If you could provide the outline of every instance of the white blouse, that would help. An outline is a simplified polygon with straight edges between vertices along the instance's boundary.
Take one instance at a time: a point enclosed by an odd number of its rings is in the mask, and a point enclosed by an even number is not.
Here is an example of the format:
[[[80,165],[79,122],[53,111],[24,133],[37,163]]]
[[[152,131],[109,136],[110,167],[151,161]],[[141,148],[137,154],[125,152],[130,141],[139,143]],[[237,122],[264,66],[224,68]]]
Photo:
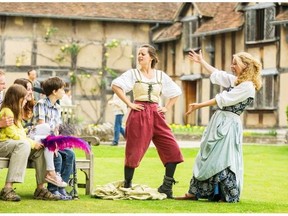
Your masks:
[[[212,74],[211,73],[210,79],[213,84],[217,84],[226,88],[231,87],[229,86],[233,87],[233,89],[229,91],[225,90],[222,92],[216,95],[215,99],[220,109],[227,106],[231,106],[239,103],[245,100],[250,97],[254,98],[255,96],[255,88],[253,82],[249,81],[242,82],[242,83],[236,86],[235,87],[235,82],[237,78],[237,77],[224,71],[215,70]]]
[[[125,93],[129,92],[133,89],[134,85],[137,80],[133,72],[133,69],[130,69],[122,74],[122,75],[113,80],[111,85],[114,85],[119,87],[125,91]],[[162,74],[162,93],[164,97],[171,98],[178,96],[182,94],[181,88],[164,72],[160,71]],[[154,77],[151,79],[149,79],[142,74],[141,75],[142,81],[145,82],[157,82],[156,75],[156,73],[154,73]]]

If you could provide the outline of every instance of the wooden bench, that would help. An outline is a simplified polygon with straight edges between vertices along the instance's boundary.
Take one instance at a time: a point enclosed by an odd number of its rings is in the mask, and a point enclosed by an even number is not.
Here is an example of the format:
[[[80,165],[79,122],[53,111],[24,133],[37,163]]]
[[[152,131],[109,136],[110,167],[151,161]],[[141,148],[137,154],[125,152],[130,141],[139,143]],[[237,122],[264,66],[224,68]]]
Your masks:
[[[91,153],[86,155],[85,159],[77,159],[76,157],[76,168],[82,171],[85,175],[85,183],[79,183],[77,184],[79,188],[85,188],[85,193],[86,195],[90,195],[92,193],[93,189],[94,169],[94,156],[92,150]],[[98,141],[98,139],[97,137],[89,136],[87,137],[80,137],[89,143],[91,145],[89,146],[97,145]],[[9,162],[9,158],[6,158],[0,157],[0,169],[7,168],[8,168]],[[33,168],[33,165],[30,163],[28,163],[27,168]]]
[[[62,104],[61,109],[61,118],[63,123],[76,123],[78,115],[77,117],[77,105],[72,105],[68,106],[70,105],[63,106]]]

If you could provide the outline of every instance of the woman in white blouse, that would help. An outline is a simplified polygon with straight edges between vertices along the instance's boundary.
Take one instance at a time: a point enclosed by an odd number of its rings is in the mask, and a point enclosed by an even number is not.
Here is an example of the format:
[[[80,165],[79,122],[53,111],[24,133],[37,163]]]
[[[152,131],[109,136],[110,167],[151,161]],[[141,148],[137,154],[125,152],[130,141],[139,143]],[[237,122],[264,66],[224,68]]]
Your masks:
[[[117,78],[112,83],[112,88],[119,98],[124,101],[131,110],[127,119],[125,132],[126,136],[125,163],[124,174],[125,179],[124,184],[125,189],[131,187],[135,168],[139,166],[140,162],[148,148],[151,141],[152,140],[158,152],[160,158],[165,168],[165,174],[163,184],[158,188],[158,192],[166,194],[168,198],[173,198],[172,185],[175,184],[174,175],[177,163],[183,162],[183,158],[176,140],[166,122],[164,114],[174,105],[177,99],[182,92],[178,85],[164,72],[155,69],[158,60],[155,48],[147,44],[141,46],[138,52],[138,57],[139,69],[130,69]],[[161,94],[168,99],[166,105],[162,107],[159,104]],[[130,101],[124,94],[132,90],[133,92],[134,102]]]
[[[182,197],[175,197],[179,200],[196,200],[200,198],[205,198],[211,201],[238,202],[240,198],[240,194],[243,184],[243,168],[242,145],[242,124],[240,118],[240,114],[244,111],[247,106],[253,102],[255,96],[255,92],[260,89],[262,85],[261,78],[261,71],[262,67],[261,63],[254,58],[249,53],[243,52],[238,53],[233,56],[231,68],[234,75],[218,70],[207,63],[203,58],[201,52],[198,54],[193,51],[189,52],[189,59],[202,65],[207,71],[211,73],[210,79],[212,83],[222,86],[227,89],[217,95],[214,99],[199,103],[195,103],[189,104],[189,109],[187,115],[196,110],[204,107],[217,105],[218,108],[211,118],[201,140],[200,150],[196,158],[193,170],[193,176],[190,182],[190,186],[188,192]]]

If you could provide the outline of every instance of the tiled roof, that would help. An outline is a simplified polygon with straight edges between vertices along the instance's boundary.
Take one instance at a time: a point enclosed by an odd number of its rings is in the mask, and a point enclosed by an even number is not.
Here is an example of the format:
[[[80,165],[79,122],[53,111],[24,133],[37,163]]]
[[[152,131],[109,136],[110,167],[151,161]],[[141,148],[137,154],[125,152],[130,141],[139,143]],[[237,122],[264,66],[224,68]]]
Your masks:
[[[177,22],[172,25],[163,29],[159,34],[155,35],[154,39],[153,37],[153,42],[158,43],[164,42],[167,41],[176,40],[181,35],[182,31],[182,23],[178,22]]]
[[[286,10],[282,12],[277,15],[275,20],[278,21],[288,21],[288,10]]]
[[[244,24],[244,19],[243,14],[239,12],[235,12],[234,8],[236,7],[237,3],[221,2],[213,2],[205,3],[203,2],[193,3],[195,11],[195,15],[198,15],[203,21],[202,25],[198,28],[194,35],[197,36],[213,34],[224,32],[235,31]],[[155,43],[159,43],[167,41],[175,40],[181,35],[182,31],[182,27],[181,23],[176,23],[165,28],[158,34],[154,35],[153,40]]]
[[[205,9],[209,12],[208,7],[212,8],[210,4],[213,4],[213,10],[210,14],[211,16],[214,12],[214,14],[213,18],[207,19],[205,20],[197,30],[194,35],[195,36],[209,35],[224,32],[235,31],[239,29],[244,23],[244,18],[243,13],[239,12],[236,12],[234,9],[238,3],[236,1],[235,3],[229,2],[221,2],[223,3],[201,3],[201,8],[207,8]]]
[[[173,20],[178,8],[182,4],[175,2],[104,2],[0,2],[0,15],[15,16],[44,17],[49,17],[71,19],[105,20],[114,21],[143,22],[158,22],[169,23]]]
[[[195,8],[199,14],[200,17],[204,16],[209,17],[214,17],[215,13],[216,15],[217,9],[217,5],[221,3],[213,2],[209,2],[205,3],[203,2],[199,2],[197,3],[193,3],[193,4]]]

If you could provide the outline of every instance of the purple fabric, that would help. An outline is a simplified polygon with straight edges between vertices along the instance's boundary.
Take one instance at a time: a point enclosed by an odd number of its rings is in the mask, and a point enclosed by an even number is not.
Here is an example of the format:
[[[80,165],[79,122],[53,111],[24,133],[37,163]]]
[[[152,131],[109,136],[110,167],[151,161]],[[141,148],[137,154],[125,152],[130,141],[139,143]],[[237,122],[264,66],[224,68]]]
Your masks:
[[[66,148],[76,148],[84,150],[86,153],[90,153],[91,149],[90,150],[90,145],[85,141],[79,138],[71,136],[60,136],[62,135],[57,136],[53,135],[50,135],[40,141],[44,144],[44,146],[50,151],[55,151],[56,149],[63,150]]]

